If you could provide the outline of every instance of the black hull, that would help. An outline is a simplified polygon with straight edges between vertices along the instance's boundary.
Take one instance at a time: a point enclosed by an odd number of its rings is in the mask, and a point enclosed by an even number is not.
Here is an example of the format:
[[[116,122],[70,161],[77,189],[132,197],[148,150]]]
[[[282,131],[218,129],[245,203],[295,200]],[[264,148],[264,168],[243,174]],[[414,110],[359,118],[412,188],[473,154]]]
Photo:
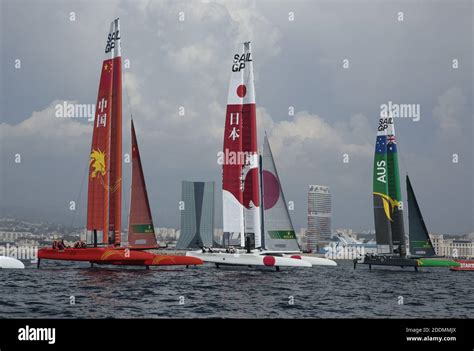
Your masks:
[[[418,263],[416,259],[396,257],[384,256],[368,256],[361,260],[354,260],[354,270],[358,264],[369,265],[369,270],[373,266],[391,266],[404,268],[405,267],[412,267],[417,271]]]

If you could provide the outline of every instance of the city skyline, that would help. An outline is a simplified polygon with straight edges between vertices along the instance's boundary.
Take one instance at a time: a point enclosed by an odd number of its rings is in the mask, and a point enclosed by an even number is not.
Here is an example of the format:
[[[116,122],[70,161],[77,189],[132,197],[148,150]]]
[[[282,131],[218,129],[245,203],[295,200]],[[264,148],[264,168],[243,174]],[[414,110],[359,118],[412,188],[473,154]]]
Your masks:
[[[331,217],[332,213],[331,208],[331,195],[330,188],[326,186],[316,185],[309,185],[308,190],[308,210],[307,233],[307,244],[312,248],[324,246],[330,239],[332,235],[331,226]]]

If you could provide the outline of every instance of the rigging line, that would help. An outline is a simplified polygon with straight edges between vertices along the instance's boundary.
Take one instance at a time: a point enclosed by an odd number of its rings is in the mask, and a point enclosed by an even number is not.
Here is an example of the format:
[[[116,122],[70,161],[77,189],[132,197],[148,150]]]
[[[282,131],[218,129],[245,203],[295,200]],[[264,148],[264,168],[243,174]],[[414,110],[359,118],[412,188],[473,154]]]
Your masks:
[[[76,207],[74,211],[73,210],[73,214],[71,222],[71,228],[74,224],[75,218],[78,207],[82,193],[83,188],[84,186],[86,175],[88,172],[89,166],[90,154],[88,157],[88,161],[84,170],[81,186],[77,197],[76,200]]]
[[[405,163],[403,154],[399,152],[398,148],[398,144],[397,147],[397,153],[399,156],[399,158],[401,162],[402,166],[405,171],[405,175],[408,175],[408,168],[406,167],[406,163]]]
[[[253,82],[254,91],[254,95],[256,110],[256,116],[259,121],[260,119],[263,129],[265,135],[267,134],[267,130],[266,126],[265,121],[261,113],[260,114],[257,107],[256,98],[256,88],[255,79],[254,77],[252,84]],[[247,86],[250,79],[250,70],[247,75],[247,78],[243,81],[245,82],[245,86]]]
[[[404,159],[403,154],[399,152],[398,139],[399,138],[395,137],[397,139],[395,139],[397,150],[398,159],[399,159],[402,166],[405,171],[405,174],[408,174],[408,170],[405,163]],[[390,113],[389,117],[394,118],[391,113]],[[395,125],[394,120],[393,122],[394,128],[395,128]],[[395,129],[394,130],[394,136],[396,135],[395,133]]]
[[[128,91],[128,89],[125,76],[127,75],[123,74],[123,85],[125,89],[127,100],[127,106],[129,107],[130,117],[133,121],[133,119],[131,104],[130,99]]]
[[[128,91],[128,89],[126,81],[125,74],[123,74],[123,85],[125,89],[127,100],[127,105],[129,109],[130,117],[131,121],[133,121],[133,117],[131,103]],[[126,212],[128,208],[128,212],[125,217],[128,218],[130,213],[130,208],[128,203],[127,198],[125,195],[125,187],[122,187],[122,197],[124,200],[125,210]],[[131,200],[132,182],[130,181],[129,191],[130,197],[130,203],[131,205]],[[122,176],[123,180],[127,179],[126,174],[122,174]],[[128,240],[128,234],[129,236],[128,227],[129,227],[127,224],[127,242]],[[130,146],[132,146],[132,140],[130,140]],[[132,156],[132,154],[130,154],[130,159]],[[128,219],[127,218],[127,223],[130,224],[128,223]]]

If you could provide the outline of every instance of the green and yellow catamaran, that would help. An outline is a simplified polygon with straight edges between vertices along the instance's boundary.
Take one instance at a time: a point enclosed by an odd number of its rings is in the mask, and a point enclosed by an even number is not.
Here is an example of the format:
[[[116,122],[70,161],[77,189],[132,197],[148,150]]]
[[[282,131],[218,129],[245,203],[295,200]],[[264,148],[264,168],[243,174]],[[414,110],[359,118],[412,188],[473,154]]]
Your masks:
[[[373,192],[374,214],[377,249],[377,254],[367,254],[363,258],[354,260],[354,269],[358,263],[368,264],[370,269],[372,265],[412,267],[416,270],[420,267],[447,267],[460,266],[457,262],[445,259],[436,255],[418,204],[408,174],[406,178],[408,205],[409,231],[409,252],[407,252],[407,235],[405,234],[403,213],[404,205],[401,194],[397,147],[393,117],[380,115],[375,150],[373,173]]]

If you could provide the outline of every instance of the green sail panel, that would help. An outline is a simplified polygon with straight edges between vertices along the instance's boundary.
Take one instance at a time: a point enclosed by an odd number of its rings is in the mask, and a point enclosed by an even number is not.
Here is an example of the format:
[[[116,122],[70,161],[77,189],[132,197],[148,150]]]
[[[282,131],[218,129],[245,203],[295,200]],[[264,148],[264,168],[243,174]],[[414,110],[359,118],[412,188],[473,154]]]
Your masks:
[[[132,224],[131,227],[134,233],[149,233],[154,234],[154,228],[152,223],[148,224]]]
[[[271,239],[275,239],[292,240],[296,240],[296,235],[294,231],[294,230],[283,230],[278,231],[268,231],[268,234]]]
[[[395,136],[393,121],[391,130],[387,136],[387,161],[389,178],[388,176],[388,186],[389,196],[393,203],[390,225],[391,223],[392,240],[393,250],[401,256],[406,256],[406,244],[403,213],[403,204],[401,192],[398,161],[397,146]]]
[[[409,246],[411,256],[424,257],[431,257],[436,256],[436,254],[424,221],[409,178],[407,174],[406,180],[407,188],[408,211],[409,219]]]
[[[389,199],[388,182],[388,178],[387,139],[387,126],[386,119],[380,118],[379,123],[375,149],[373,172],[373,193],[374,215],[376,238],[377,245],[382,248],[382,252],[391,253],[392,251],[392,236],[390,220],[386,213],[390,213],[390,207],[391,203]]]
[[[383,248],[382,252],[387,253],[396,253],[403,257],[406,256],[406,245],[403,216],[403,204],[401,195],[397,149],[393,117],[389,117],[381,116],[379,121],[374,160],[373,189],[374,211],[376,238],[377,244]]]

